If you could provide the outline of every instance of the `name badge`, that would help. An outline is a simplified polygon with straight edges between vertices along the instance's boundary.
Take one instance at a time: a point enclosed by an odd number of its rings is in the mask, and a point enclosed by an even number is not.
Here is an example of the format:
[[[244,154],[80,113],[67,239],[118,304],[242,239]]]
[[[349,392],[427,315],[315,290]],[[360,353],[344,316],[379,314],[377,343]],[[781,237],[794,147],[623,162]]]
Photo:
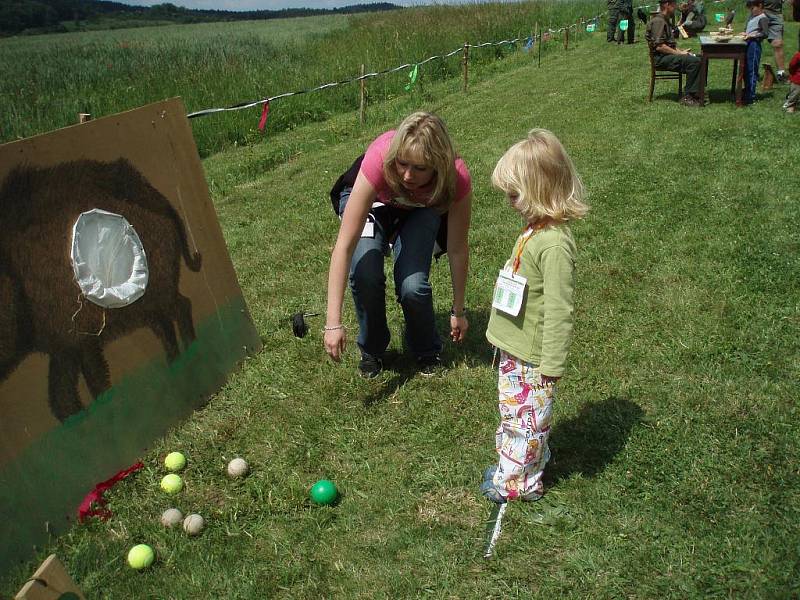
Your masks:
[[[500,270],[495,286],[494,297],[492,307],[502,312],[515,317],[519,314],[522,305],[527,279],[507,269]]]

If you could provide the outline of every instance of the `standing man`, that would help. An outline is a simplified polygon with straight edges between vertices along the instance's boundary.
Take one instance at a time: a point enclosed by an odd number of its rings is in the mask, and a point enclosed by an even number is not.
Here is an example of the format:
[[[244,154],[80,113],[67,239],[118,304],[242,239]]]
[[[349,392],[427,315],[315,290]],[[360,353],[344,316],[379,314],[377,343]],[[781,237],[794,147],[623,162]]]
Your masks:
[[[627,20],[627,44],[634,44],[635,24],[635,20],[633,17],[633,0],[622,0],[619,5],[618,22],[618,33],[617,42],[620,44],[625,41],[625,31],[623,31],[619,25],[623,20]]]
[[[768,34],[767,39],[773,48],[776,66],[776,77],[779,82],[786,82],[787,78],[785,71],[785,60],[783,46],[784,21],[782,12],[783,8],[783,0],[765,0],[763,7],[768,20]]]
[[[620,0],[607,0],[608,17],[607,28],[607,42],[614,42],[620,18],[619,13],[620,13],[619,6]]]
[[[685,95],[681,100],[682,105],[695,107],[702,106],[702,99],[698,97],[700,68],[700,58],[692,54],[687,50],[678,50],[675,41],[672,27],[669,22],[673,16],[676,9],[676,0],[659,0],[659,11],[649,22],[646,29],[646,37],[651,55],[656,69],[685,73],[686,79]]]

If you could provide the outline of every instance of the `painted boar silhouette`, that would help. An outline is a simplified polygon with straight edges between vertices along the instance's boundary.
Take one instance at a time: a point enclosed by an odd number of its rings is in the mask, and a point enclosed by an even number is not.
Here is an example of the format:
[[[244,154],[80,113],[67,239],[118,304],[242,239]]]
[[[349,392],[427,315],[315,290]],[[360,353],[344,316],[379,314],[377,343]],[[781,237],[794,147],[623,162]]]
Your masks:
[[[141,328],[149,328],[159,339],[171,363],[180,352],[175,326],[185,349],[195,338],[191,301],[179,292],[181,259],[194,273],[201,269],[201,255],[190,251],[181,217],[163,196],[125,158],[112,162],[84,160],[62,163],[51,168],[17,167],[8,174],[0,191],[0,381],[6,378],[28,354],[38,352],[49,355],[48,400],[53,415],[61,421],[83,409],[78,396],[79,375],[83,376],[90,393],[95,397],[111,386],[109,369],[103,353],[104,344]],[[145,295],[128,306],[104,310],[81,296],[70,262],[70,244],[73,224],[81,214],[95,208],[124,216],[137,232],[147,255],[149,280]]]

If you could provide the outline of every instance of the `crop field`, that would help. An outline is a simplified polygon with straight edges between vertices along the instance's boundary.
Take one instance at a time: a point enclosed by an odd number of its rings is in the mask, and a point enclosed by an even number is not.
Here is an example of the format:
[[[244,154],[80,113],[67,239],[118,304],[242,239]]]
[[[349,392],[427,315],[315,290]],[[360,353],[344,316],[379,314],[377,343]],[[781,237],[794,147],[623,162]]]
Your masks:
[[[600,12],[596,1],[582,0],[552,4],[541,2],[427,8],[360,15],[145,28],[0,39],[0,143],[76,123],[78,113],[90,113],[96,117],[111,114],[169,97],[182,96],[188,111],[225,106],[310,87],[358,75],[362,63],[370,70],[381,70],[450,51],[464,44],[505,39],[520,34],[529,35],[535,23],[558,25]],[[274,105],[267,132],[281,131],[358,107],[358,85],[352,85],[292,99]],[[225,147],[250,144],[262,137],[256,128],[260,112],[257,107],[243,113],[220,115],[211,120],[193,120],[194,133],[201,155],[206,156]],[[370,103],[401,94],[408,77],[403,72],[371,81],[368,90]],[[458,56],[424,67],[420,83],[458,76],[461,68]],[[478,50],[472,54],[473,67],[489,64],[512,48]]]
[[[266,139],[253,133],[258,116],[210,116],[195,124],[207,179],[234,266],[264,345],[205,406],[141,457],[146,467],[107,494],[113,517],[74,527],[0,578],[0,597],[12,597],[45,556],[55,551],[88,598],[670,598],[793,598],[800,595],[800,300],[800,206],[796,197],[799,118],[780,111],[788,86],[778,85],[749,107],[735,108],[729,97],[730,62],[712,62],[708,106],[695,110],[679,105],[674,82],[658,83],[653,103],[647,103],[649,68],[645,44],[612,46],[601,32],[549,44],[539,68],[532,54],[504,48],[502,62],[491,52],[462,93],[457,66],[404,94],[405,76],[372,98],[365,127],[358,124],[356,88],[276,102]],[[382,376],[367,382],[356,375],[355,319],[347,293],[344,318],[352,342],[342,364],[332,364],[323,353],[319,316],[304,339],[293,337],[289,317],[298,310],[324,313],[329,256],[339,227],[326,196],[334,180],[375,137],[420,107],[442,115],[473,177],[474,208],[470,236],[471,264],[467,298],[471,326],[466,343],[444,347],[445,371],[431,379],[418,375],[402,348],[402,312],[388,301],[392,362]],[[508,257],[522,224],[488,180],[498,157],[532,127],[548,127],[562,140],[587,185],[592,211],[572,228],[578,248],[575,335],[566,375],[559,384],[546,478],[547,493],[540,502],[511,504],[493,560],[481,558],[489,506],[478,491],[482,470],[494,460],[497,382],[485,333],[497,271]],[[316,52],[294,63],[296,79],[280,80],[281,91],[352,74],[362,61],[375,70],[480,38],[494,40],[530,27],[530,4],[434,8],[349,18],[274,50],[278,56]],[[262,94],[254,78],[268,63],[241,51],[248,41],[268,55],[269,42],[251,30],[224,44],[210,35],[188,45],[210,64],[230,66],[225,76],[196,77],[197,97],[175,84],[190,110]],[[164,455],[175,449],[187,454],[186,487],[175,502],[185,512],[198,512],[208,520],[204,533],[193,538],[161,526],[157,518],[171,503],[158,488]],[[445,329],[451,301],[447,261],[437,262],[431,276],[440,331]],[[343,495],[336,506],[314,507],[308,500],[309,487],[320,478],[335,480]],[[168,48],[141,30],[96,34],[96,49],[122,53],[117,36],[140,36],[147,49]],[[155,565],[137,573],[124,563],[128,548],[144,541],[156,549]],[[552,26],[598,11],[559,4],[534,7],[552,15]],[[119,110],[127,98],[88,85],[75,90],[96,93],[100,114]],[[223,473],[227,458],[246,456],[252,469],[248,478],[232,481]],[[30,43],[31,53],[47,51],[43,39],[0,41],[0,53]],[[135,87],[156,70],[131,64],[128,78]],[[796,52],[798,24],[787,23],[787,52]],[[158,76],[156,96],[171,95],[169,77]],[[762,62],[773,62],[772,51],[765,46]],[[75,104],[60,117],[72,123]],[[41,130],[60,124],[41,119]]]

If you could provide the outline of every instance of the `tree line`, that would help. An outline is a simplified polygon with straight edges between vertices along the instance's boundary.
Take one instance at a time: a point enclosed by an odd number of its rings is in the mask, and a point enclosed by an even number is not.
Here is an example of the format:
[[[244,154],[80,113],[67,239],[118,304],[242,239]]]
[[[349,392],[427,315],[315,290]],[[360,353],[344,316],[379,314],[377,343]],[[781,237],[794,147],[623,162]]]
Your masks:
[[[160,4],[149,7],[128,5],[119,2],[96,0],[0,0],[0,35],[14,35],[24,33],[41,33],[73,31],[91,25],[95,28],[123,27],[127,24],[170,23],[192,23],[224,21],[270,19],[399,9],[397,5],[389,3],[358,4],[332,9],[291,8],[276,10],[245,11],[193,10],[167,3]]]

